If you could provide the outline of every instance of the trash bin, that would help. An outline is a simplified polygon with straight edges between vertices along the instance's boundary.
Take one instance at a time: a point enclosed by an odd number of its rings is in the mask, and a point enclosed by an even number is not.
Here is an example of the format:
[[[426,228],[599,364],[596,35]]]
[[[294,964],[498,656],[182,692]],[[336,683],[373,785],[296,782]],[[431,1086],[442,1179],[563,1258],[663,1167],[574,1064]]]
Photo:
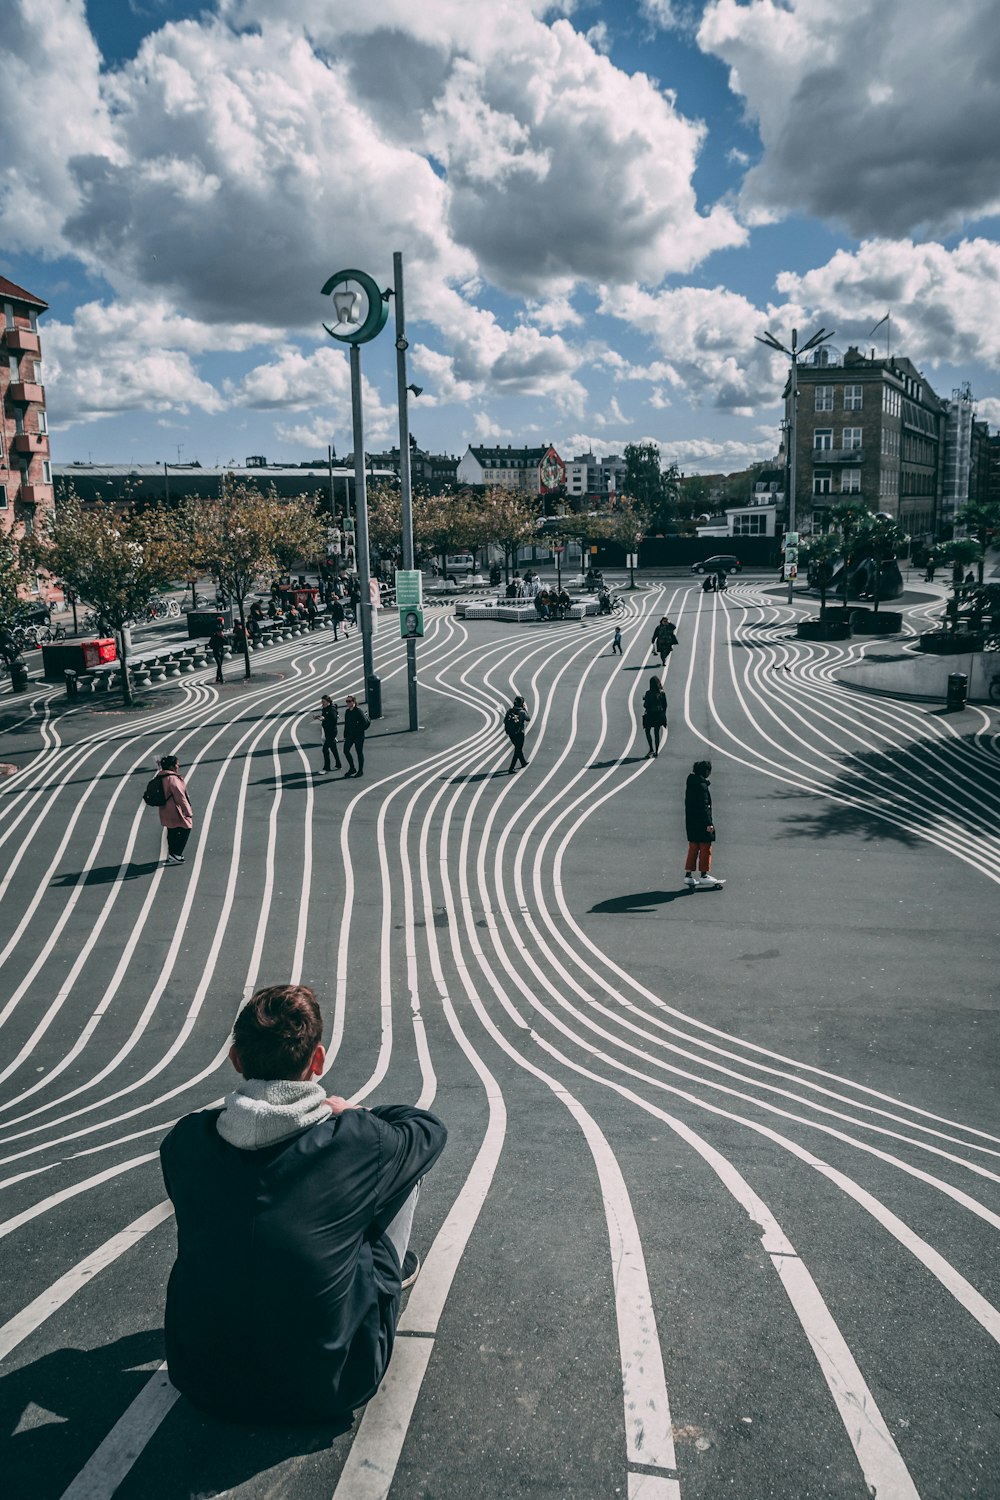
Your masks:
[[[948,675],[946,705],[949,710],[959,710],[965,708],[968,690],[968,678],[966,673],[952,673]]]
[[[373,720],[382,718],[382,699],[381,680],[379,676],[373,673],[367,679],[367,707],[369,718]]]
[[[66,696],[69,701],[78,697],[78,675],[76,671],[69,669],[64,672]]]
[[[27,667],[22,657],[16,657],[11,663],[10,667],[12,692],[21,692],[27,688],[29,679]]]

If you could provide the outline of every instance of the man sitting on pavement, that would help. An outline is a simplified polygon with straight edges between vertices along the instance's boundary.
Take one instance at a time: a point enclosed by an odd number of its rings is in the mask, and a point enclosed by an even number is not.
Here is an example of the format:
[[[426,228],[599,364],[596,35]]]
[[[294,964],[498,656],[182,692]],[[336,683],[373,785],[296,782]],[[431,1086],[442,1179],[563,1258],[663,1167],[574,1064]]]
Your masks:
[[[186,1115],[160,1145],[161,1165],[177,1223],[178,1249],[167,1291],[165,1326],[168,1369],[172,1383],[199,1408],[225,1419],[275,1423],[334,1423],[346,1431],[354,1410],[373,1397],[390,1362],[401,1291],[415,1279],[420,1262],[408,1244],[420,1181],[444,1149],[446,1128],[433,1114],[405,1105],[354,1107],[338,1096],[327,1096],[319,1080],[325,1064],[320,1011],[313,991],[305,985],[281,985],[259,990],[237,1016],[229,1058],[243,1080],[221,1107]]]

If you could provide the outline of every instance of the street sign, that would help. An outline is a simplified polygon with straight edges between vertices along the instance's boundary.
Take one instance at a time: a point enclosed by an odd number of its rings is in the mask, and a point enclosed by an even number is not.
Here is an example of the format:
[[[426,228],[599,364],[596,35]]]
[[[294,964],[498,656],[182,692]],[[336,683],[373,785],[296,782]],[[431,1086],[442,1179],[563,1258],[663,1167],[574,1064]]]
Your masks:
[[[626,556],[626,566],[630,568],[630,569],[638,567],[638,553],[628,553]]]
[[[396,603],[402,609],[421,608],[423,603],[422,592],[423,573],[419,570],[395,570]]]
[[[798,558],[798,546],[786,546],[784,554],[785,558],[786,570],[789,565],[796,565]]]
[[[785,532],[785,546],[797,546],[799,539],[799,532]]]
[[[406,639],[413,639],[423,637],[424,633],[424,617],[422,608],[413,608],[399,607],[400,637]]]
[[[551,548],[552,552],[561,554],[565,549],[564,544],[554,544]]]
[[[591,554],[597,554],[598,550],[599,550],[597,545],[591,545],[590,550]]]
[[[785,570],[785,576],[786,580],[793,580],[797,577],[798,571],[796,563],[792,563],[791,565],[786,565]]]

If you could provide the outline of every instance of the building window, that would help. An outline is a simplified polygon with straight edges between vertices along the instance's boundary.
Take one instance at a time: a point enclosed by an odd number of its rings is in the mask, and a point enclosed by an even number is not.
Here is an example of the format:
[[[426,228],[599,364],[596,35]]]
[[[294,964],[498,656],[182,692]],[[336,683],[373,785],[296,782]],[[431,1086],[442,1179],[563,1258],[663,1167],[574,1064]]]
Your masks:
[[[814,451],[828,451],[832,449],[833,445],[833,429],[821,429],[817,428],[814,432],[814,440],[813,445]]]
[[[24,516],[24,533],[26,537],[34,534],[34,505],[25,507]]]
[[[34,383],[41,385],[43,382],[43,375],[42,364],[40,360],[36,360],[34,367]]]
[[[8,498],[7,488],[6,484],[0,483],[0,510],[5,511],[7,510],[9,505]]]
[[[841,446],[845,449],[860,449],[862,446],[862,427],[846,427],[842,429],[842,442]]]
[[[18,409],[15,412],[15,431],[16,435],[23,435],[24,431],[24,415],[22,410]]]
[[[20,377],[19,354],[13,351],[8,354],[8,363],[12,381],[18,381]]]
[[[814,496],[827,495],[832,494],[832,471],[826,470],[816,470],[813,475],[813,487],[812,492]]]
[[[37,313],[33,310],[29,310],[29,323],[30,329],[33,333],[37,333]]]
[[[832,411],[834,407],[834,387],[829,385],[816,385],[815,390],[815,403],[814,410],[818,412],[825,411]]]
[[[732,535],[766,535],[767,518],[765,515],[735,515],[733,518]]]
[[[52,480],[51,473],[51,466],[50,461],[44,460],[42,465],[43,473],[43,481],[46,485],[51,484]]]
[[[47,415],[45,409],[40,409],[38,413],[38,432],[43,435],[47,434]]]
[[[15,327],[13,305],[8,302],[4,302],[4,319],[6,328],[11,329]]]
[[[847,384],[844,388],[844,409],[848,411],[858,411],[863,409],[863,386],[859,384]]]
[[[845,469],[841,475],[840,489],[842,494],[859,494],[861,490],[861,474],[860,469]]]

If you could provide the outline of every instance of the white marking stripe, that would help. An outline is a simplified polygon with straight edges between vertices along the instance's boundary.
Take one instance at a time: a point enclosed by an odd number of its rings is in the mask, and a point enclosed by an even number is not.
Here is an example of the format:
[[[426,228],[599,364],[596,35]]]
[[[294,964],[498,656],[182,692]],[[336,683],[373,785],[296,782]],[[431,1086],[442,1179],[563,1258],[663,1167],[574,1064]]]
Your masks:
[[[396,1341],[388,1370],[376,1395],[367,1405],[362,1423],[340,1477],[335,1494],[353,1500],[384,1500],[389,1492],[432,1350],[433,1340],[426,1338],[404,1338]]]
[[[681,1500],[680,1484],[676,1479],[640,1473],[630,1472],[628,1476],[628,1500]]]
[[[127,1409],[65,1491],[61,1500],[109,1500],[137,1460],[145,1446],[179,1398],[179,1393],[170,1383],[164,1363]]]
[[[14,1217],[0,1223],[0,1238],[5,1237],[28,1222],[54,1207],[112,1178],[143,1164],[158,1159],[158,1152],[152,1152],[119,1164],[56,1193],[38,1202]]]
[[[15,1347],[33,1332],[91,1279],[129,1249],[154,1228],[168,1219],[174,1210],[169,1202],[162,1202],[107,1241],[73,1267],[0,1328],[0,1360],[4,1359]]]

